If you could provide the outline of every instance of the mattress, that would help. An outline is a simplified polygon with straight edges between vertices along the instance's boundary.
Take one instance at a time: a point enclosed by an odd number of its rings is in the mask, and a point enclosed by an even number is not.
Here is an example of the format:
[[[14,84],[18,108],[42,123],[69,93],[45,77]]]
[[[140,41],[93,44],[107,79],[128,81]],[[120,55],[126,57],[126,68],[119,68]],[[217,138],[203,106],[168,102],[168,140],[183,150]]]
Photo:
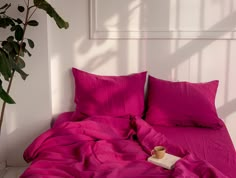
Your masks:
[[[192,127],[172,127],[154,126],[155,130],[165,135],[165,136],[176,144],[194,154],[201,159],[206,160],[223,173],[229,177],[235,178],[236,173],[236,158],[235,149],[233,145],[232,141],[227,130],[225,126],[220,129],[212,129]]]

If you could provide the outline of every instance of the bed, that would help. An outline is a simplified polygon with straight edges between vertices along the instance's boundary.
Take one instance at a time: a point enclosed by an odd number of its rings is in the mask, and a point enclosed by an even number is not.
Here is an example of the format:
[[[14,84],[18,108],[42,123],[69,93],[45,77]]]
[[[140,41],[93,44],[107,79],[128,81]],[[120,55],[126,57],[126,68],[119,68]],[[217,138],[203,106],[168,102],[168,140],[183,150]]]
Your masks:
[[[236,177],[236,163],[235,150],[227,130],[222,120],[218,117],[214,103],[218,81],[213,81],[205,83],[173,82],[162,80],[149,76],[148,80],[147,101],[145,105],[144,87],[146,80],[146,72],[139,73],[126,76],[99,76],[72,68],[75,81],[75,97],[76,109],[72,112],[62,113],[52,125],[52,128],[43,133],[31,143],[24,153],[24,159],[31,164],[21,176],[21,178],[60,177],[66,178],[73,177],[95,177],[136,178],[143,177],[147,178],[157,177],[196,178],[194,177],[213,178]],[[181,157],[172,170],[168,170],[147,161],[152,149],[158,145],[164,146],[168,153]]]
[[[213,166],[229,177],[235,177],[236,173],[235,154],[235,149],[232,143],[231,139],[225,126],[220,129],[216,130],[204,128],[200,128],[192,127],[188,128],[174,127],[170,127],[154,126],[155,130],[163,134],[170,140],[189,151],[190,152],[195,155],[199,158],[203,160],[207,160]]]

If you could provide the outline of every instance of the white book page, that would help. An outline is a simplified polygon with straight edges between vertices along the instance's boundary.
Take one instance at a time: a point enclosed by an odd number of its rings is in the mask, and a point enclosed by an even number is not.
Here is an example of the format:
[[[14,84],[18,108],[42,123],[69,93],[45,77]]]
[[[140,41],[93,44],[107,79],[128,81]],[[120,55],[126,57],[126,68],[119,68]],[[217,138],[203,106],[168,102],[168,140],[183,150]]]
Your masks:
[[[153,156],[149,157],[148,160],[150,162],[156,165],[163,167],[167,169],[172,169],[174,165],[176,162],[177,161],[182,158],[166,153],[164,157],[162,159],[158,159]]]

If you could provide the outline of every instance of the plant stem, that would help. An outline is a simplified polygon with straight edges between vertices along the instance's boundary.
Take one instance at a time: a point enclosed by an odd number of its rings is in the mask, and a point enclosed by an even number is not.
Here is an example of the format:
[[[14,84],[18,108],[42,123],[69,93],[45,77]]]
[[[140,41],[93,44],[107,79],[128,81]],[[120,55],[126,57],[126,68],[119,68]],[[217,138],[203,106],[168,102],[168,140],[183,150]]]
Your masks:
[[[36,7],[29,17],[28,20],[30,19],[37,9],[37,7]],[[31,7],[33,7],[32,5]]]
[[[29,4],[29,0],[28,0],[28,4],[26,4],[27,8],[25,19],[24,25],[23,28],[23,34],[22,39],[19,43],[18,41],[20,47],[18,53],[17,60],[16,58],[16,63],[18,62],[19,58],[22,48],[23,42],[24,42],[24,38],[25,34],[28,21],[30,19],[29,16],[29,10],[30,12]],[[6,106],[6,102],[4,101],[2,105],[0,119],[0,133],[1,131],[3,120],[4,115]],[[13,70],[12,73],[10,80],[8,84],[7,90],[7,94],[9,94],[12,84],[15,72],[15,70]]]
[[[2,109],[1,109],[0,124],[0,129],[1,131],[3,120],[4,114],[5,112],[6,102],[3,102]],[[8,94],[10,91],[10,89],[12,84],[13,78],[15,71],[12,72],[12,77],[11,77],[8,85],[7,92]]]

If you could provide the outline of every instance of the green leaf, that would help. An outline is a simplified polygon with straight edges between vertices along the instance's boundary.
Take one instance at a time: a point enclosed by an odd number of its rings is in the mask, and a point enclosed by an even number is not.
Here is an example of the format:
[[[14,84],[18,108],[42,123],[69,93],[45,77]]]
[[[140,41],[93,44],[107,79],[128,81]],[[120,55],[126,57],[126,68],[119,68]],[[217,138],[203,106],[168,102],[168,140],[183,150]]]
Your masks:
[[[20,48],[18,43],[14,41],[11,43],[13,43],[13,47],[16,54],[18,54],[19,50],[19,48]]]
[[[24,41],[21,46],[20,56],[24,57],[24,53],[27,51],[25,51],[26,49],[26,43]]]
[[[29,74],[27,74],[15,63],[13,63],[13,69],[18,72],[21,76],[23,80],[27,80],[26,79],[28,75]]]
[[[14,21],[10,18],[6,17],[8,18],[5,19],[7,24],[12,26],[16,26],[15,25]]]
[[[25,8],[22,6],[18,6],[18,8],[17,8],[19,12],[24,12]]]
[[[3,9],[8,9],[11,5],[11,3],[7,4],[7,2],[5,5],[0,8]]]
[[[4,101],[9,104],[15,104],[15,102],[7,93],[0,85],[0,98]]]
[[[22,48],[23,52],[26,46],[26,43],[24,41],[22,44]]]
[[[25,50],[23,51],[27,53],[30,58],[32,55],[27,49],[23,49]]]
[[[8,53],[12,51],[14,48],[12,44],[10,43],[12,42],[6,42],[3,47]]]
[[[19,25],[16,26],[15,35],[15,39],[18,41],[22,40],[24,32],[21,26]]]
[[[15,31],[17,27],[18,26],[13,26],[9,29],[12,31]]]
[[[23,59],[21,57],[17,57],[18,63],[17,61],[17,66],[21,69],[23,69],[25,67],[25,63]]]
[[[27,80],[26,79],[28,76],[28,74],[27,74],[22,70],[20,68],[16,68],[18,69],[15,69],[21,76],[23,80]]]
[[[34,43],[31,39],[27,39],[28,43],[31,48],[34,48]]]
[[[69,23],[64,21],[55,10],[46,0],[34,0],[34,5],[40,9],[44,10],[44,12],[45,10],[47,14],[54,19],[56,23],[59,28],[63,28],[67,29],[69,27]]]
[[[30,22],[29,20],[27,24],[31,26],[38,26],[39,23],[35,20],[30,20]]]
[[[7,42],[8,41],[2,41],[1,45],[4,46]]]
[[[9,36],[7,39],[8,42],[12,42],[14,39],[14,37],[13,36]]]
[[[23,80],[25,80],[27,78],[28,74],[25,73],[22,69],[25,65],[25,64],[22,58],[15,57],[17,58],[14,60],[12,59],[14,58],[9,58],[9,61],[11,65],[13,70],[14,70],[20,74]],[[16,62],[17,59],[17,64]]]
[[[5,28],[9,26],[9,25],[14,26],[15,24],[14,23],[10,18],[6,17],[2,18],[0,16],[0,27]]]
[[[19,24],[23,23],[24,22],[20,19],[18,18],[15,20],[13,20]]]
[[[7,3],[1,7],[0,6],[0,10],[3,9],[4,9],[9,6],[8,5]]]
[[[0,13],[1,14],[5,14],[7,10],[11,5],[11,3],[7,4],[6,4],[1,7],[0,6],[0,10],[2,10]]]
[[[24,57],[25,54],[23,50],[20,50],[20,54],[18,54],[22,57]]]
[[[4,79],[8,81],[11,76],[11,69],[12,69],[9,59],[8,61],[8,57],[6,53],[1,49],[0,52],[0,72],[4,77]]]
[[[6,20],[6,18],[0,18],[0,27],[5,28],[8,26],[9,26],[9,25]]]

